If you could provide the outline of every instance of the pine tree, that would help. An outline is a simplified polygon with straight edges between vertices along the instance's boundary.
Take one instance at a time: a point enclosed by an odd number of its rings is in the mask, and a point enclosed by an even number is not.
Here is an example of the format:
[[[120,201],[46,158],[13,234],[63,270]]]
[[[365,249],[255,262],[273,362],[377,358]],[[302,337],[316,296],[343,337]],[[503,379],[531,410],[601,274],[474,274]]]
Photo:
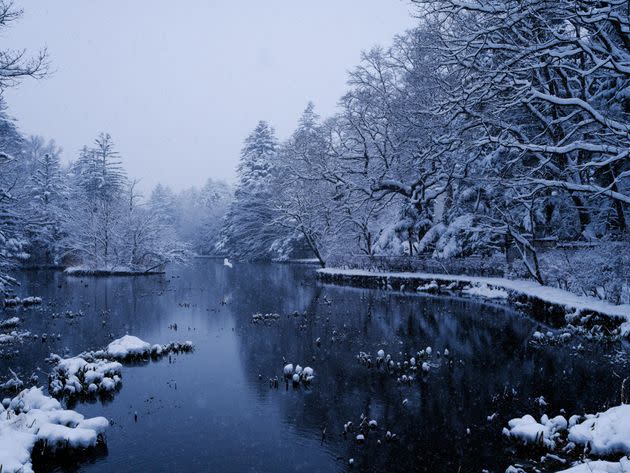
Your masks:
[[[227,214],[219,249],[237,257],[249,259],[262,259],[271,257],[271,245],[276,235],[272,224],[274,215],[273,206],[271,202],[274,191],[274,181],[277,174],[277,141],[274,130],[268,123],[261,121],[246,139],[241,154],[240,162],[237,170],[239,179],[235,192],[234,200]]]
[[[61,226],[65,217],[66,203],[66,188],[60,162],[61,149],[51,140],[47,143],[40,137],[29,137],[28,155],[32,163],[32,174],[29,185],[29,219],[27,227],[29,234],[29,246],[32,258],[36,263],[57,264],[61,255],[60,244],[62,237]]]

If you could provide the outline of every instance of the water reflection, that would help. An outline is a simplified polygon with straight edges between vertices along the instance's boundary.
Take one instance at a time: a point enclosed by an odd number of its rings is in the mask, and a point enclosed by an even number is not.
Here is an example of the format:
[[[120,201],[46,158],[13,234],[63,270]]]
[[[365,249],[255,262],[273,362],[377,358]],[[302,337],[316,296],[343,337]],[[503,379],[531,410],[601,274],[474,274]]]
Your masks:
[[[571,348],[577,340],[566,346],[535,348],[528,342],[538,323],[505,309],[463,300],[317,285],[310,266],[236,264],[232,270],[213,260],[198,260],[191,267],[174,269],[162,277],[132,278],[69,278],[54,272],[22,273],[20,293],[44,296],[46,303],[38,309],[18,311],[26,329],[34,333],[61,333],[62,337],[27,342],[16,357],[0,359],[0,374],[10,366],[28,374],[39,367],[45,371],[44,358],[51,352],[75,353],[102,346],[127,332],[151,342],[192,339],[198,348],[193,354],[124,369],[122,390],[111,403],[80,404],[77,409],[87,415],[105,415],[114,421],[108,437],[108,455],[75,465],[56,465],[63,470],[98,471],[219,471],[223,472],[346,471],[348,458],[354,458],[356,471],[504,471],[516,455],[499,434],[509,418],[527,412],[538,413],[532,398],[543,395],[551,412],[592,412],[617,401],[621,381],[611,374],[611,363],[606,356],[614,347],[586,346],[582,353]],[[401,361],[429,345],[439,352],[449,348],[452,365],[434,357],[437,366],[410,386],[397,384],[395,376],[357,364],[356,356],[361,350],[374,353],[381,348]],[[311,389],[269,388],[268,378],[281,374],[285,361],[313,366],[317,375]],[[356,425],[362,412],[380,424],[362,446],[340,434],[344,423],[351,419]],[[257,312],[276,312],[282,316],[274,323],[252,324],[251,315]],[[401,441],[389,444],[383,440],[386,429],[396,433]],[[627,366],[614,366],[617,376],[629,376]],[[84,313],[76,318],[62,315],[67,311]],[[168,327],[177,322],[177,332]]]

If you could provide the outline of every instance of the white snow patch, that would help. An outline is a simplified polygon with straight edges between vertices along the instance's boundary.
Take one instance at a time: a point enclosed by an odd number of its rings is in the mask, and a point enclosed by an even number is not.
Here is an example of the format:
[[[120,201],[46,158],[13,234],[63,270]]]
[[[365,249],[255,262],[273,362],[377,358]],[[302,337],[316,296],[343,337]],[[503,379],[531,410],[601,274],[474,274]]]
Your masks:
[[[81,356],[63,359],[54,354],[50,359],[56,365],[52,370],[49,379],[49,390],[52,395],[58,396],[64,393],[72,395],[87,392],[92,394],[96,391],[90,385],[100,386],[101,391],[113,391],[116,387],[116,383],[112,384],[108,382],[103,383],[104,378],[112,380],[115,377],[120,378],[122,367],[120,363],[113,361],[96,359],[98,360],[88,361]]]
[[[566,419],[562,416],[557,416],[549,420],[548,416],[543,415],[539,423],[530,415],[526,415],[521,418],[515,418],[509,421],[509,429],[504,429],[504,434],[510,437],[519,439],[526,444],[543,444],[549,448],[554,448],[556,444],[555,440],[560,436],[560,432],[566,430],[568,423]]]
[[[3,473],[32,473],[31,453],[37,442],[44,442],[47,450],[53,451],[59,448],[82,449],[96,446],[100,435],[110,426],[108,420],[102,417],[87,419],[82,415],[75,411],[63,409],[58,401],[43,394],[41,388],[34,387],[23,391],[10,401],[8,407],[0,406],[0,463]]]
[[[560,305],[575,311],[592,311],[611,316],[621,317],[630,322],[630,304],[615,305],[592,297],[577,295],[561,289],[542,285],[534,281],[487,277],[479,277],[460,275],[436,274],[416,272],[376,272],[364,270],[352,269],[323,268],[318,270],[318,273],[334,276],[354,276],[390,278],[429,281],[438,281],[449,282],[454,281],[468,283],[472,285],[485,285],[504,290],[515,292],[540,299],[549,303]]]
[[[630,469],[630,461],[628,457],[624,457],[618,462],[613,462],[597,460],[599,461],[588,461],[584,463],[576,465],[568,469],[561,471],[557,473],[627,473]]]
[[[5,328],[14,327],[20,324],[20,319],[17,317],[12,317],[1,321],[0,322],[0,328]]]
[[[135,336],[127,335],[113,341],[107,346],[106,353],[110,356],[117,359],[123,359],[131,357],[143,356],[148,355],[151,351],[151,345]]]
[[[463,289],[463,293],[474,296],[478,296],[490,299],[508,299],[508,292],[502,289],[493,288],[486,284],[477,284],[467,288]]]
[[[618,453],[626,454],[630,454],[630,405],[625,404],[611,408],[605,412],[594,415],[587,415],[586,420],[569,428],[569,440],[577,444],[584,445],[589,443],[591,453],[600,456],[610,455]]]

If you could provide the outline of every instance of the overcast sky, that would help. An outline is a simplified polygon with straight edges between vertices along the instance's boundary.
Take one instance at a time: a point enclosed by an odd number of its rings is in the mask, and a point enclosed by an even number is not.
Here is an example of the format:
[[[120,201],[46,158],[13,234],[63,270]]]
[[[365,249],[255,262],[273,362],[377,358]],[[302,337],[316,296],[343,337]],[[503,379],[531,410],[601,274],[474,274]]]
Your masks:
[[[394,35],[412,26],[409,4],[404,0],[188,0],[179,2],[158,0],[54,0],[19,0],[15,3],[24,8],[24,17],[1,38],[5,46],[34,50],[47,46],[54,74],[42,81],[28,80],[18,88],[5,92],[10,114],[18,119],[23,132],[53,138],[64,148],[64,160],[74,159],[82,145],[89,144],[100,130],[111,133],[131,176],[141,177],[145,190],[159,181],[178,189],[203,183],[209,176],[233,181],[242,140],[261,118],[269,121],[276,129],[280,138],[288,136],[309,99],[313,101],[321,115],[331,114],[345,89],[346,72],[358,62],[361,51],[377,44],[388,45]]]

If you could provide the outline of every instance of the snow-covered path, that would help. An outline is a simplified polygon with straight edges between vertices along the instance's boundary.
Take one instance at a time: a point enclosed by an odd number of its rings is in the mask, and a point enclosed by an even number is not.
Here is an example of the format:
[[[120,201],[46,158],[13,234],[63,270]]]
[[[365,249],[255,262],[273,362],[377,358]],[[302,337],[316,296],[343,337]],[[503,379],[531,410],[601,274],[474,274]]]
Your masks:
[[[445,283],[456,282],[468,283],[473,286],[487,287],[491,289],[501,289],[539,299],[549,303],[564,307],[569,311],[590,311],[614,317],[618,317],[630,322],[630,304],[616,305],[590,297],[582,296],[557,288],[541,285],[534,281],[509,279],[492,277],[479,277],[463,275],[455,275],[414,272],[382,272],[353,269],[325,268],[318,270],[318,274],[330,277],[337,277],[348,280],[355,277],[364,278],[383,278],[399,280],[409,280],[409,284],[414,283],[423,284],[433,281]]]

